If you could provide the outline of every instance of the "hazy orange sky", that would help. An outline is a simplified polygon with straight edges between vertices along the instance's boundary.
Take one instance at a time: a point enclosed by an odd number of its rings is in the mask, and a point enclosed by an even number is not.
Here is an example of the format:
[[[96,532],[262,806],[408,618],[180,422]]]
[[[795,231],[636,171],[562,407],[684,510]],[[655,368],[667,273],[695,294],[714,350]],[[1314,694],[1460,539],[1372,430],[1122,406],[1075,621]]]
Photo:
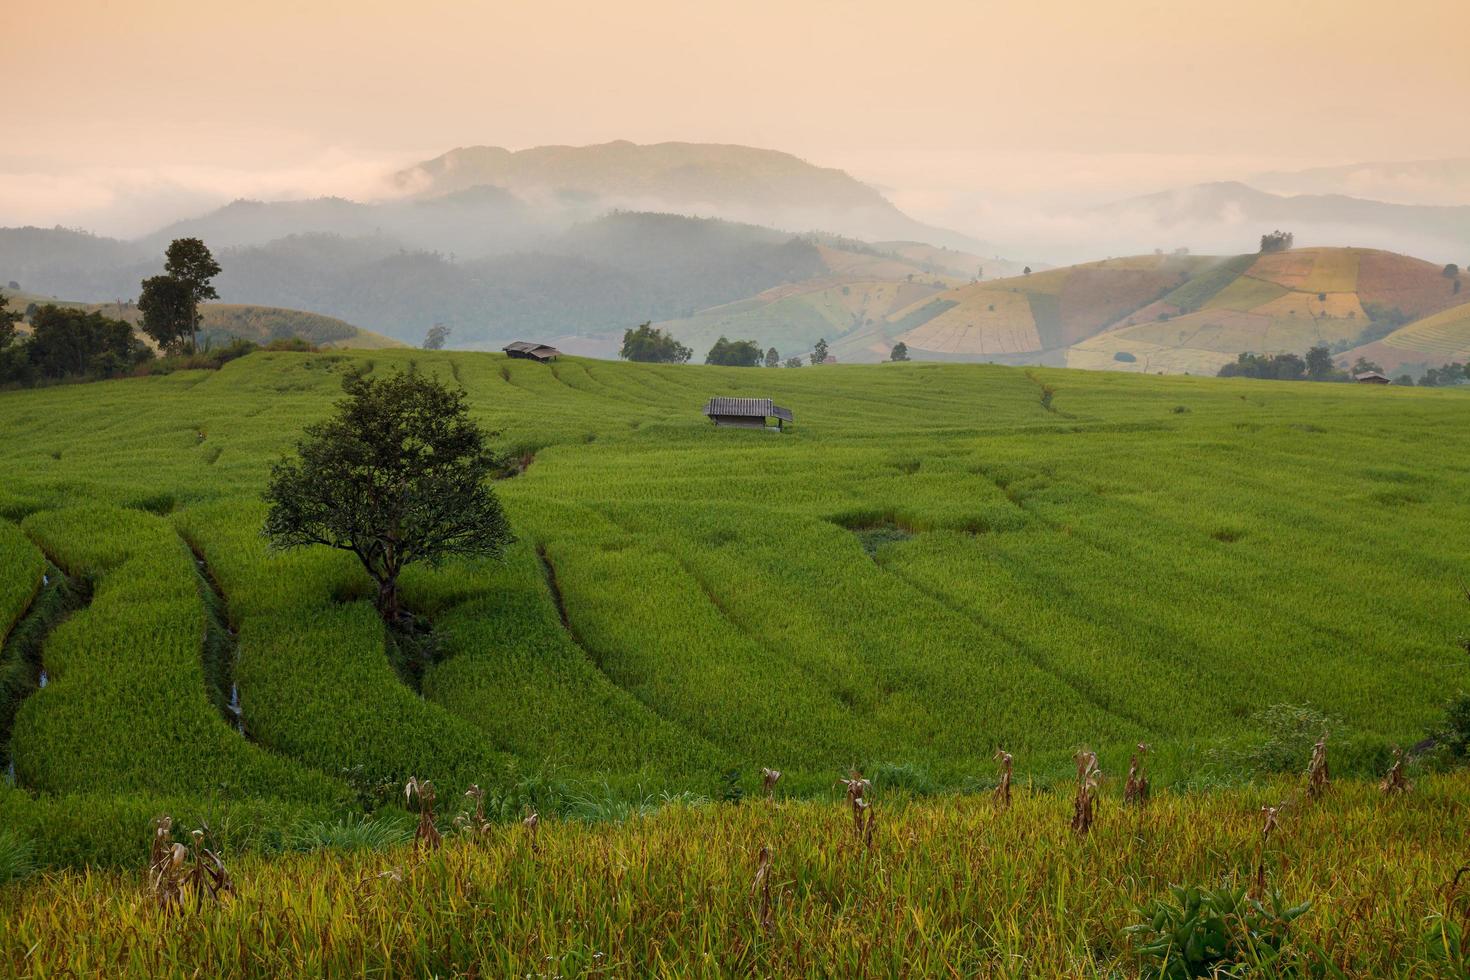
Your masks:
[[[874,182],[921,212],[955,192],[1098,198],[1260,170],[1352,161],[1470,156],[1470,6],[1459,0],[1287,0],[1054,2],[746,2],[486,3],[271,0],[236,2],[6,0],[5,139],[0,144],[0,225],[70,219],[91,209],[119,225],[143,221],[148,207],[188,208],[195,197],[370,192],[380,171],[459,145],[681,140],[736,142],[784,149]]]

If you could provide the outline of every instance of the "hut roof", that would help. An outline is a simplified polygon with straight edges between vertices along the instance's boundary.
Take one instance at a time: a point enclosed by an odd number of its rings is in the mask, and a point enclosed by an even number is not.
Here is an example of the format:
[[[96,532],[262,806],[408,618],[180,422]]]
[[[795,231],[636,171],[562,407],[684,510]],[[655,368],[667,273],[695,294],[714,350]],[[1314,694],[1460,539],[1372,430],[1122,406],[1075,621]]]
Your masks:
[[[508,354],[517,354],[534,357],[539,359],[559,355],[559,350],[549,345],[523,341],[514,341],[501,349]]]
[[[767,418],[772,417],[789,422],[794,421],[790,410],[773,404],[772,400],[767,398],[713,397],[707,403],[704,412],[707,416],[735,416]]]

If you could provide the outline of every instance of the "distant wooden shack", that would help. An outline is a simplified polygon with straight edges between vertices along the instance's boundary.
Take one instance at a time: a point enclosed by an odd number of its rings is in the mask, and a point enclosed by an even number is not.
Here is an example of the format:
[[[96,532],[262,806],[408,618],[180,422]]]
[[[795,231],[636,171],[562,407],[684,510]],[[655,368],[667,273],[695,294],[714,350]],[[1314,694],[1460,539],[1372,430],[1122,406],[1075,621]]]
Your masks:
[[[703,412],[716,425],[752,428],[767,428],[769,419],[774,419],[776,428],[784,431],[784,424],[794,421],[790,410],[776,405],[768,398],[712,397],[707,404]]]
[[[547,362],[553,360],[560,355],[560,351],[550,345],[521,341],[517,341],[507,345],[503,349],[508,357],[522,359],[532,359],[541,362]]]
[[[1362,384],[1376,384],[1383,385],[1392,384],[1391,379],[1381,373],[1374,371],[1359,373],[1354,375],[1354,382]]]

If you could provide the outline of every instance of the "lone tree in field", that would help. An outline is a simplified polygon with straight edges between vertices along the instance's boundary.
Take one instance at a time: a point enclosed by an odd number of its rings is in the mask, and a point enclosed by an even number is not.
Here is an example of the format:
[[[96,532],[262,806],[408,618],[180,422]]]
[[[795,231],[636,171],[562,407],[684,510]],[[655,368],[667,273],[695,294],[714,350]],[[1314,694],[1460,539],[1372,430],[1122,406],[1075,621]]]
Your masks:
[[[826,359],[829,352],[829,348],[827,343],[824,338],[820,338],[817,342],[810,356],[810,361],[812,365],[821,365]]]
[[[189,353],[197,351],[197,334],[200,323],[199,305],[204,301],[219,298],[211,280],[221,272],[221,268],[203,242],[196,238],[174,239],[166,253],[165,274],[142,280],[138,305],[142,318],[142,329],[165,350],[184,349],[186,338]]]
[[[398,576],[407,565],[421,561],[436,563],[451,556],[499,556],[513,537],[498,500],[484,482],[502,467],[500,459],[485,446],[487,435],[467,414],[464,391],[451,390],[436,380],[416,373],[397,373],[377,380],[354,372],[342,380],[348,397],[337,404],[335,415],[306,429],[295,458],[285,457],[273,467],[265,498],[269,506],[263,533],[277,549],[322,544],[354,553],[378,586],[377,608],[390,626],[403,621],[398,589]]]
[[[781,359],[779,353],[776,348],[772,347],[765,352],[764,365],[769,368],[779,367],[781,363]]]
[[[430,350],[443,350],[451,332],[451,328],[442,323],[435,323],[427,332],[423,345],[423,349]]]
[[[908,349],[905,342],[899,341],[893,346],[890,357],[890,360],[894,362],[909,361],[909,356]]]

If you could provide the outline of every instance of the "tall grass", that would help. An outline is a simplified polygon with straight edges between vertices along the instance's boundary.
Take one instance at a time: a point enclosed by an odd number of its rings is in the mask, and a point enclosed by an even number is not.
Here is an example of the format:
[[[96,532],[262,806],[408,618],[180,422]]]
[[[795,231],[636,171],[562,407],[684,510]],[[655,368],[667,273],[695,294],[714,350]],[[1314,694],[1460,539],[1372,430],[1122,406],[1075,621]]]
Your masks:
[[[1291,791],[1283,784],[1200,794],[1157,793],[1147,809],[1123,808],[1120,796],[1105,793],[1089,835],[1071,833],[1067,794],[1017,790],[1011,809],[999,813],[984,796],[876,801],[884,809],[869,846],[854,838],[845,802],[672,806],[618,824],[543,821],[534,833],[516,823],[484,835],[449,836],[441,850],[415,852],[411,846],[226,860],[237,894],[180,921],[165,918],[140,888],[137,874],[65,873],[0,893],[0,973],[131,976],[224,975],[255,977],[350,975],[526,976],[1133,976],[1152,961],[1140,958],[1142,941],[1125,932],[1155,900],[1173,900],[1170,885],[1245,888],[1257,869],[1261,806]],[[1343,782],[1318,803],[1284,812],[1266,861],[1270,889],[1289,904],[1311,903],[1288,931],[1278,968],[1310,976],[1456,976],[1468,963],[1444,947],[1445,928],[1463,926],[1467,906],[1447,888],[1464,853],[1462,812],[1469,785],[1464,774],[1424,780],[1411,795],[1385,799],[1371,782]]]

